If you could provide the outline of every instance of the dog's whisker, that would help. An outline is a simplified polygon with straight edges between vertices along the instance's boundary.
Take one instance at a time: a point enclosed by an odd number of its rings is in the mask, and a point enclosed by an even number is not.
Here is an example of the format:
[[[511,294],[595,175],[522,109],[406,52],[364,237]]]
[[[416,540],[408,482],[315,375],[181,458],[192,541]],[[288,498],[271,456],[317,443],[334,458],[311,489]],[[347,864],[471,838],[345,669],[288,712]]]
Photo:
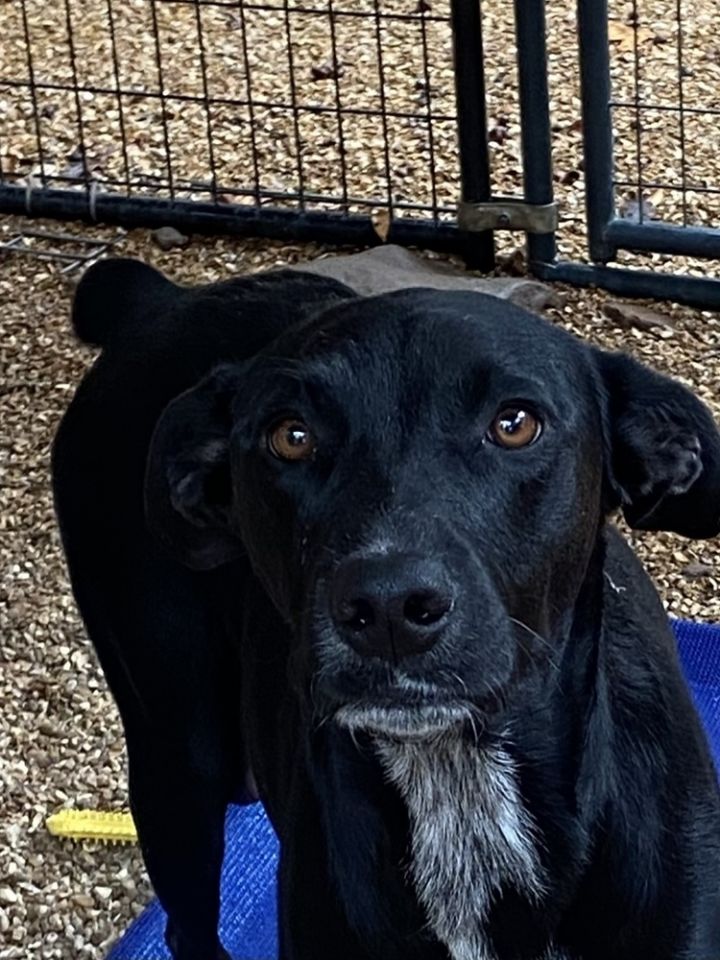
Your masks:
[[[509,621],[524,630],[548,650],[550,654],[547,658],[547,661],[554,670],[559,671],[560,669],[555,657],[555,650],[549,641],[522,621],[514,617],[508,616]]]
[[[469,691],[467,685],[463,678],[453,671],[449,670],[444,671],[447,676],[456,681],[463,691],[468,695]]]
[[[483,719],[479,714],[477,710],[474,706],[470,705],[468,709],[468,722],[472,731],[472,739],[476,744],[480,742],[481,736],[485,728],[485,723]]]

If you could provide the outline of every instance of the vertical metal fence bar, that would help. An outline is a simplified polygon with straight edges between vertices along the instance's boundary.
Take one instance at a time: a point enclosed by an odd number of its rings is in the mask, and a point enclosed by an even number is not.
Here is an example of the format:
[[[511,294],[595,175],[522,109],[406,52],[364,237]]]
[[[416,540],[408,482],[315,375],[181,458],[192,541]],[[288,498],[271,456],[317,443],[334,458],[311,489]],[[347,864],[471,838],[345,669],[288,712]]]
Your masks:
[[[162,55],[158,20],[155,0],[150,0],[150,5],[154,38],[154,46],[161,111],[162,124],[169,192],[171,200],[175,200],[174,180],[168,123],[167,102],[164,85],[164,74],[162,64]]]
[[[616,249],[605,239],[605,227],[613,219],[615,207],[613,188],[613,140],[610,102],[611,94],[607,0],[578,0],[578,27],[580,46],[580,62],[584,157],[586,193],[585,197],[590,257],[597,262],[604,263],[612,259]]]
[[[427,23],[426,19],[428,7],[420,4],[420,17],[423,58],[424,78],[427,113],[426,117],[428,141],[429,163],[431,182],[431,194],[433,214],[434,219],[438,220],[438,208],[435,146],[434,139],[432,109],[432,102],[433,93],[431,85],[431,76],[429,62],[429,53],[427,35]]]
[[[645,205],[642,160],[642,145],[643,121],[641,108],[640,79],[639,14],[637,0],[632,1],[633,47],[633,66],[634,88],[635,121],[636,157],[637,185],[636,193],[638,216],[639,223],[642,224],[645,218]]]
[[[244,70],[246,82],[248,114],[250,125],[250,142],[252,157],[254,184],[255,205],[260,208],[260,173],[256,131],[256,118],[252,87],[252,82],[247,33],[247,19],[245,15],[245,5],[244,0],[238,0],[238,7],[241,29],[241,40]]]
[[[480,0],[451,0],[451,22],[452,26],[457,106],[458,143],[459,147],[462,201],[469,203],[488,202],[491,197],[488,146],[483,42]],[[464,254],[468,266],[488,271],[494,268],[494,239],[492,231],[468,234]]]
[[[211,102],[207,72],[207,65],[200,2],[195,2],[195,21],[198,44],[198,52],[201,69],[203,96],[203,103],[205,115],[209,166],[210,164],[212,198],[214,202],[218,202],[218,194],[217,171],[214,153],[214,143],[212,131]]]
[[[123,104],[121,90],[120,71],[112,0],[106,0],[107,12],[111,41],[113,65],[113,70],[118,108],[118,115],[121,138],[121,147],[125,177],[125,184],[126,194],[130,196],[130,172]]]
[[[289,77],[293,122],[294,136],[296,148],[296,170],[298,177],[298,189],[300,210],[305,210],[305,187],[302,144],[300,125],[300,116],[298,104],[292,41],[291,16],[289,0],[284,0],[284,18],[287,47],[286,52],[288,61]]]
[[[685,74],[682,11],[682,0],[676,0],[677,42],[678,97],[679,113],[679,130],[681,150],[681,169],[683,224],[688,226],[687,191],[687,165],[685,119],[685,101],[684,78]]]
[[[85,186],[92,209],[88,163],[89,159],[86,146],[85,129],[79,86],[71,9],[70,0],[65,0],[65,18],[72,75],[72,85],[74,97],[81,168]]]
[[[348,192],[346,152],[343,123],[343,115],[340,80],[340,64],[338,54],[336,17],[333,5],[333,0],[328,0],[328,12],[330,28],[335,105],[338,134],[338,149],[340,160],[340,166],[342,197],[342,207],[347,213],[348,207]]]
[[[515,25],[518,55],[519,92],[525,201],[532,204],[549,204],[553,202],[553,177],[549,104],[545,6],[545,0],[515,0]],[[555,233],[527,235],[528,262],[552,262],[556,254]]]
[[[28,71],[28,76],[31,100],[33,112],[33,117],[40,169],[41,181],[43,186],[47,186],[45,167],[45,158],[42,138],[39,107],[37,101],[37,90],[35,77],[31,38],[27,10],[26,0],[22,0],[21,4],[25,49]]]
[[[382,37],[382,28],[380,0],[374,0],[374,11],[376,46],[378,67],[379,93],[383,136],[383,148],[386,185],[387,208],[391,219],[393,210],[392,179],[389,140],[389,128],[388,124]]]

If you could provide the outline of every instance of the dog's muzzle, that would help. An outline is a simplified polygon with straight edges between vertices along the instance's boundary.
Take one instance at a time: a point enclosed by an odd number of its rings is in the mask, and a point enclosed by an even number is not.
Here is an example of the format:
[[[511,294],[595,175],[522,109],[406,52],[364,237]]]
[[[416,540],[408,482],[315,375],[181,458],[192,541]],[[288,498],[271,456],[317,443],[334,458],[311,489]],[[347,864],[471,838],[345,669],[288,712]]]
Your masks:
[[[348,556],[338,565],[328,583],[325,601],[332,625],[332,651],[325,663],[333,662],[333,669],[321,671],[332,688],[334,720],[348,730],[406,739],[427,738],[471,719],[473,707],[463,702],[460,689],[451,692],[440,688],[422,667],[422,654],[427,654],[452,632],[458,610],[459,590],[440,560],[397,552],[377,553]]]

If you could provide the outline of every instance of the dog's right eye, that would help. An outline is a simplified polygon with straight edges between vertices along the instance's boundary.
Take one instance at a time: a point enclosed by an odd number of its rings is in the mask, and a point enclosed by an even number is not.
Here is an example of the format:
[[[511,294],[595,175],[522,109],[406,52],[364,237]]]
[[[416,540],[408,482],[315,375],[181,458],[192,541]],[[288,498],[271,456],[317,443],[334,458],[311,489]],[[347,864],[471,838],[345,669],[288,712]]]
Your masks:
[[[270,452],[279,459],[290,461],[310,460],[314,455],[316,450],[316,440],[310,428],[299,419],[291,418],[285,418],[273,425],[267,433],[267,445]]]

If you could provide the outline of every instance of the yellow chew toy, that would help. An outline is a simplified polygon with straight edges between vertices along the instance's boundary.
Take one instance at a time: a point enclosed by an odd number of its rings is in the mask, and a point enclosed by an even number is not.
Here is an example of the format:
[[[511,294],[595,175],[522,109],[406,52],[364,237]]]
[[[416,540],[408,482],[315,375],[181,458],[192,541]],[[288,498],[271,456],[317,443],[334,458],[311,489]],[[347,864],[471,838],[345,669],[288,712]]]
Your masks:
[[[52,835],[77,840],[95,840],[107,843],[137,843],[137,833],[131,814],[126,812],[104,812],[89,810],[64,809],[48,817],[45,825]]]

